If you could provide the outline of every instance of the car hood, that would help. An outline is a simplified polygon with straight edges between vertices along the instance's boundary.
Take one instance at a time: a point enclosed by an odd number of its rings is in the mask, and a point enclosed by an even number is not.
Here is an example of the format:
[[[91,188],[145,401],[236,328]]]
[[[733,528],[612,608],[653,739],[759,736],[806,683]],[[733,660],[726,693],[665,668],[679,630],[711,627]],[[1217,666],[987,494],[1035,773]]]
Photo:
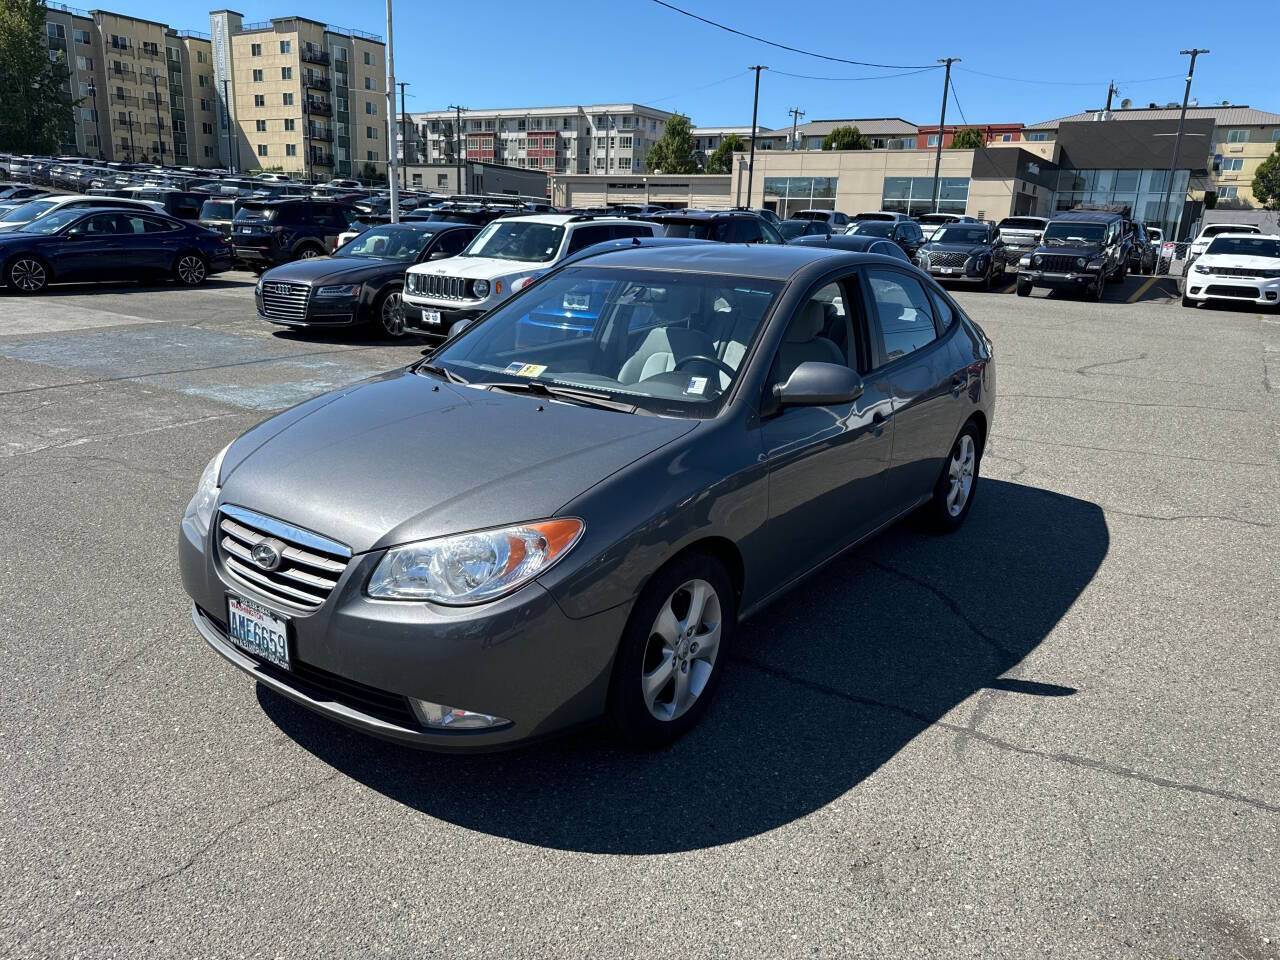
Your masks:
[[[990,247],[984,244],[962,243],[930,242],[922,248],[925,252],[960,252],[971,256],[990,252]]]
[[[430,275],[440,275],[473,279],[493,279],[497,277],[517,276],[526,274],[533,275],[550,269],[555,265],[552,261],[545,262],[525,261],[480,257],[455,256],[441,261],[425,263],[414,267],[412,272]]]
[[[1034,253],[1040,255],[1064,255],[1078,257],[1094,258],[1100,256],[1102,252],[1101,244],[1075,243],[1064,244],[1042,245],[1036,248]]]
[[[371,258],[341,257],[319,257],[294,261],[271,269],[263,274],[263,282],[286,281],[313,284],[335,282],[355,282],[377,275],[401,273],[407,267],[407,263]]]
[[[1205,254],[1196,262],[1207,267],[1216,266],[1256,270],[1275,270],[1280,269],[1280,259],[1267,257],[1232,254]]]
[[[482,390],[400,370],[305,403],[257,426],[233,443],[224,460],[222,502],[243,506],[341,541],[357,553],[418,539],[546,518],[604,478],[698,427],[696,421],[627,414],[572,405],[537,397]]]

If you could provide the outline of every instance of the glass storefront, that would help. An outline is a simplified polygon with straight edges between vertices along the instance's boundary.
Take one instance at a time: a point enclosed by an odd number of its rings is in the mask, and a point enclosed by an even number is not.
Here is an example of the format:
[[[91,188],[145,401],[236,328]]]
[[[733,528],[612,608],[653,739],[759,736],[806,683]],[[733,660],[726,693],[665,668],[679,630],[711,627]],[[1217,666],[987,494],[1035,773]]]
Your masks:
[[[1186,170],[1175,171],[1169,205],[1167,222],[1162,223],[1162,207],[1169,180],[1168,170],[1104,169],[1076,170],[1064,169],[1059,172],[1055,209],[1061,211],[1073,209],[1083,204],[1117,204],[1129,206],[1134,219],[1148,226],[1163,228],[1166,236],[1175,236],[1186,198],[1190,173]]]
[[[766,208],[773,209],[780,218],[786,219],[797,211],[807,209],[834,210],[838,177],[765,177],[764,182],[764,203]]]
[[[918,216],[933,211],[933,177],[885,177],[884,182],[881,208],[886,211],[905,213],[912,216]],[[970,179],[966,177],[941,177],[939,183],[938,212],[965,214]]]

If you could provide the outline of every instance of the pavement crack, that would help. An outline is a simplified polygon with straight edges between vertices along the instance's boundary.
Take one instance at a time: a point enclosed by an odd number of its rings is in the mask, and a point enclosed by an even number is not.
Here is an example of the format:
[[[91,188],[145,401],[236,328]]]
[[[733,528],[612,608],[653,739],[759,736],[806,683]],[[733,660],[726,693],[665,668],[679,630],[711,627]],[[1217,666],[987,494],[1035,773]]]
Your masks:
[[[1080,375],[1084,376],[1088,376],[1090,371],[1104,367],[1112,366],[1140,360],[1144,360],[1148,358],[1148,354],[1144,352],[1136,356],[1122,358],[1110,361],[1104,361],[1086,365],[1076,368],[1075,372]]]
[[[1260,528],[1270,528],[1273,524],[1229,515],[1201,514],[1161,515],[1127,511],[1112,507],[1104,506],[1104,513],[1113,514],[1156,521],[1212,520],[1237,523]]]
[[[1008,441],[1109,453],[1126,454],[1164,459],[1170,459],[1224,465],[1259,467],[1274,467],[1274,464],[1254,461],[1246,461],[1165,453],[1150,451],[1072,443],[1025,437],[1019,437],[1000,434],[992,434],[992,438]]]
[[[1183,409],[1213,412],[1249,413],[1249,409],[1208,405],[1134,401],[1115,399],[1084,397],[1071,395],[1048,395],[1000,392],[999,400],[1024,398],[1092,403],[1109,406],[1123,406],[1160,409]]]
[[[1019,468],[1010,475],[999,479],[1011,480],[1016,478],[1027,472],[1028,468],[1024,462],[1011,457],[1003,456],[994,453],[989,449],[983,452],[983,460],[995,460],[1014,464]]]

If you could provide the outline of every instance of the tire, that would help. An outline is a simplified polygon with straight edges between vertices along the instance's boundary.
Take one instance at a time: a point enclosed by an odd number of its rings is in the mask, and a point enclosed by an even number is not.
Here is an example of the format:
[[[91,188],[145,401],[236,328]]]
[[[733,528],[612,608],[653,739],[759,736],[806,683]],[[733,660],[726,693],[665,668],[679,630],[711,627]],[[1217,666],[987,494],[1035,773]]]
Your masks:
[[[1184,308],[1189,308],[1194,309],[1198,306],[1198,302],[1190,298],[1184,293],[1181,299],[1181,303]]]
[[[922,510],[929,529],[940,534],[947,534],[959,529],[967,516],[977,492],[982,451],[978,426],[971,420],[962,428],[945,460],[931,499]]]
[[[50,278],[50,269],[43,259],[33,255],[20,254],[11,260],[5,271],[5,283],[9,289],[23,295],[38,294],[47,288]]]
[[[705,711],[724,668],[726,644],[730,641],[737,611],[731,581],[721,562],[708,554],[697,552],[682,555],[657,572],[642,592],[633,609],[621,639],[612,678],[607,711],[608,723],[619,738],[632,746],[652,749],[669,745],[695,725]],[[688,624],[695,595],[704,600],[697,624]],[[714,643],[708,648],[708,637],[714,637]]]
[[[1019,297],[1030,297],[1033,287],[1033,285],[1029,282],[1025,282],[1020,279],[1017,282],[1016,292]]]
[[[1127,262],[1119,270],[1114,272],[1107,278],[1107,282],[1116,284],[1121,283],[1127,278],[1128,270],[1128,266]]]
[[[188,251],[180,254],[176,260],[172,270],[174,278],[181,286],[194,287],[203,284],[208,278],[208,265],[200,254]]]
[[[379,297],[375,304],[374,311],[374,323],[383,334],[396,338],[404,337],[405,333],[404,317],[401,298],[402,292],[400,287],[385,290]],[[389,311],[393,311],[393,316],[389,318]]]
[[[325,252],[323,248],[311,243],[308,243],[301,246],[295,251],[296,255],[296,259],[310,259],[325,256]]]
[[[1100,275],[1098,279],[1088,292],[1091,299],[1096,302],[1103,301],[1104,292],[1106,281]]]

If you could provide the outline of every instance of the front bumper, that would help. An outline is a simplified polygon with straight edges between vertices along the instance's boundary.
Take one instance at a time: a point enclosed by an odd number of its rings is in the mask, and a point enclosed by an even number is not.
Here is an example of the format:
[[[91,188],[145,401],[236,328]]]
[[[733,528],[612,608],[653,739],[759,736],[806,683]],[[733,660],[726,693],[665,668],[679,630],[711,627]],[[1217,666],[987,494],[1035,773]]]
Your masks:
[[[1280,278],[1260,279],[1192,273],[1187,275],[1185,283],[1185,294],[1188,299],[1203,302],[1210,300],[1231,301],[1266,306],[1280,306]]]
[[[237,259],[250,263],[272,266],[279,265],[288,261],[288,251],[270,247],[262,247],[248,246],[232,243],[232,255]]]
[[[929,275],[940,281],[953,281],[960,282],[981,283],[985,281],[988,275],[986,271],[979,271],[968,265],[956,268],[936,267],[931,265],[925,270]]]
[[[461,608],[422,603],[371,600],[363,589],[383,551],[356,555],[323,605],[310,613],[293,610],[229,577],[208,536],[201,535],[191,516],[183,518],[179,546],[179,562],[184,588],[193,601],[192,618],[198,631],[223,657],[267,687],[316,712],[367,733],[417,747],[447,751],[482,751],[509,747],[593,721],[604,712],[614,654],[631,606],[627,603],[581,619],[569,618],[549,592],[536,582],[492,603]],[[246,597],[288,619],[290,656],[294,669],[289,672],[261,661],[230,642],[225,627],[228,593]],[[486,730],[439,731],[421,725],[403,700],[406,696],[508,718],[509,726]]]
[[[1098,272],[1087,272],[1054,273],[1023,267],[1019,273],[1019,282],[1032,284],[1032,286],[1059,289],[1083,290],[1097,282],[1099,276]]]
[[[443,338],[448,336],[453,325],[459,321],[475,319],[487,311],[485,307],[467,307],[413,298],[405,293],[402,297],[402,306],[406,330],[420,335]],[[440,323],[429,322],[424,315],[424,311],[438,311],[440,315]]]

